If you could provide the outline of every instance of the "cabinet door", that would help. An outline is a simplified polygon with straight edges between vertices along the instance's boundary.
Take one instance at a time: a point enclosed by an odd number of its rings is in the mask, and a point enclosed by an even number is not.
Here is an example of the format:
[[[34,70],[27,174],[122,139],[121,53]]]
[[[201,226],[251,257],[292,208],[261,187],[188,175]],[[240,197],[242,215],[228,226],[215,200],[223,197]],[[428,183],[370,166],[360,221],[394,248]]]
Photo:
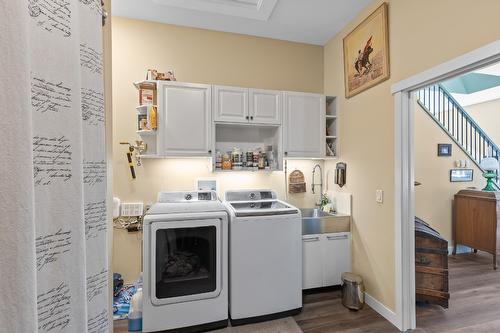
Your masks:
[[[325,155],[325,96],[314,94],[287,92],[284,94],[285,106],[283,128],[285,157],[310,157],[323,158]]]
[[[341,273],[351,271],[350,233],[332,233],[322,235],[323,253],[323,286],[341,285]]]
[[[303,245],[303,285],[303,289],[317,288],[323,286],[323,264],[322,257],[323,253],[322,248],[321,235],[305,235],[302,237]]]
[[[159,83],[159,126],[158,130],[160,134],[161,148],[163,155],[170,156],[205,156],[210,155],[211,139],[211,85],[180,83]]]
[[[279,91],[253,89],[249,89],[249,109],[250,121],[251,123],[270,124],[281,124],[281,108],[282,93]]]
[[[241,122],[246,123],[249,121],[248,106],[248,89],[238,87],[218,86],[214,86],[214,120],[220,122]]]

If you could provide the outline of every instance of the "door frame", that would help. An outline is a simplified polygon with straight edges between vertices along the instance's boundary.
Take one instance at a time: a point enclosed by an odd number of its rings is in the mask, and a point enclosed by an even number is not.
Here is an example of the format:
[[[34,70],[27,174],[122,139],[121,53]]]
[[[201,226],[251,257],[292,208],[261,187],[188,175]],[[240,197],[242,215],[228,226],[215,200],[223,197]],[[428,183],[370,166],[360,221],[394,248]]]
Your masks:
[[[416,328],[415,280],[414,215],[415,217],[414,196],[414,107],[413,92],[418,89],[500,61],[500,40],[491,43],[396,83],[391,86],[391,92],[394,96],[395,114],[395,175],[395,256],[396,320],[395,325],[402,331]]]

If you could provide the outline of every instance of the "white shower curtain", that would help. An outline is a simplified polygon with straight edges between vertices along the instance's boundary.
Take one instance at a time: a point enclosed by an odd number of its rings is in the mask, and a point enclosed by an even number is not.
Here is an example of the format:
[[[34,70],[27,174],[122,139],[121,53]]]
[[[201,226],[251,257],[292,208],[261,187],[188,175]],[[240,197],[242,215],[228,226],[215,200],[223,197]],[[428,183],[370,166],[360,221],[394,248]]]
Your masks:
[[[1,110],[0,181],[0,332],[109,332],[108,270],[106,204],[106,173],[104,115],[101,0],[0,0],[0,106]]]

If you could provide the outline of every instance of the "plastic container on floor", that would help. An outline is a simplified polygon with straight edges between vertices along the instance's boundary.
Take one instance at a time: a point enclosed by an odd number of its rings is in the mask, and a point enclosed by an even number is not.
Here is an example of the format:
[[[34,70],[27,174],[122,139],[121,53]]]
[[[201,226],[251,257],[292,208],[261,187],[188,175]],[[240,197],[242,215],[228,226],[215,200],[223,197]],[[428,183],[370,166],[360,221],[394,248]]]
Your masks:
[[[142,331],[142,307],[143,295],[142,288],[139,288],[136,293],[132,298],[130,305],[130,310],[128,316],[128,331]]]

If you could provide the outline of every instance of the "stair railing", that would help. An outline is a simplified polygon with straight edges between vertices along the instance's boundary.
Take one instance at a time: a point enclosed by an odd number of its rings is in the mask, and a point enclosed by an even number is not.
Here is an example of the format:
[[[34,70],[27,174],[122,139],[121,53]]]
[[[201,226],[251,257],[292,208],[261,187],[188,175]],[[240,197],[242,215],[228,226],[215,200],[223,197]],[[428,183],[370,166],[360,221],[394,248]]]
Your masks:
[[[462,149],[475,163],[480,169],[480,164],[483,158],[488,157],[493,157],[498,160],[500,153],[500,149],[495,143],[441,84],[436,84],[420,89],[417,93],[417,102],[433,119]]]

